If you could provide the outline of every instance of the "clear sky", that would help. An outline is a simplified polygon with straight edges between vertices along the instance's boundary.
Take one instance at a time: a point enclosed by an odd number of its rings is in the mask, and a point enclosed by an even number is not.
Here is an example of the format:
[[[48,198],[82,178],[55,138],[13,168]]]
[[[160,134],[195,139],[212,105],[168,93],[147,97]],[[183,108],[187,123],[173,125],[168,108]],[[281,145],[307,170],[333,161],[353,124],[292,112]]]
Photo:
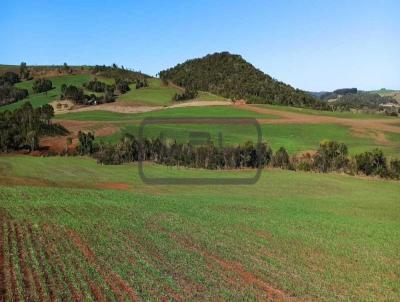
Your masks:
[[[0,0],[0,64],[18,64],[22,61],[32,64],[103,64],[115,63],[153,75],[184,60],[214,52],[227,51],[241,55],[254,65],[275,78],[305,90],[330,90],[343,87],[357,87],[361,89],[400,88],[400,0],[325,0],[242,0],[211,0],[89,1],[34,0],[30,1]]]

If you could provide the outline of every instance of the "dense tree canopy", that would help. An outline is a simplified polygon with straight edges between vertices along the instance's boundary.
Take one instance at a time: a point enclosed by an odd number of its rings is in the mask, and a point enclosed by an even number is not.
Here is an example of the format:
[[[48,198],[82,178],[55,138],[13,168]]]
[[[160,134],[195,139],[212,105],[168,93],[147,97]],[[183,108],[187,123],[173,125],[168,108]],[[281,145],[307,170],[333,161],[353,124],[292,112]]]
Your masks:
[[[20,82],[20,78],[18,74],[14,72],[8,71],[9,72],[6,72],[2,75],[0,75],[0,86],[8,85],[11,86],[15,84],[16,83]]]
[[[39,93],[48,91],[52,89],[53,88],[51,80],[42,78],[41,78],[34,80],[32,88],[35,93]]]
[[[233,55],[227,52],[222,52],[209,55],[199,59],[189,60],[172,68],[160,72],[160,76],[164,81],[169,80],[178,85],[196,90],[208,91],[232,99],[245,99],[251,103],[265,103],[318,108],[324,108],[328,105],[318,100],[306,93],[274,79],[268,75],[257,69],[238,55]]]
[[[84,87],[88,89],[89,90],[96,92],[105,92],[106,90],[106,83],[99,81],[98,81],[96,77],[94,80],[90,81],[89,82],[84,84]]]
[[[13,86],[14,84],[19,82],[21,80],[20,79],[19,75],[13,72],[7,72],[0,76],[0,106],[15,102],[24,98],[28,96],[28,90],[24,89],[21,89]]]
[[[38,148],[39,144],[39,139],[41,135],[63,135],[69,132],[65,128],[58,124],[51,124],[50,121],[54,114],[53,108],[47,104],[41,107],[34,109],[28,101],[19,108],[13,111],[7,111],[0,112],[0,151],[5,152],[22,149],[27,149],[34,150]]]

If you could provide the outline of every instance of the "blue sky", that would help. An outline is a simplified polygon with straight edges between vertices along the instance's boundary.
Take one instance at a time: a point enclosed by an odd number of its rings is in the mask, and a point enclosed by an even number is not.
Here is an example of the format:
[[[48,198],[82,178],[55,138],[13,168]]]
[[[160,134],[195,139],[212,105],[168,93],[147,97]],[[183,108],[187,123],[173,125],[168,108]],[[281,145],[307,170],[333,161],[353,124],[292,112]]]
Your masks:
[[[353,1],[295,0],[244,0],[150,1],[47,1],[18,1],[2,0],[0,4],[0,64],[18,64],[22,61],[32,64],[110,64],[115,63],[154,75],[159,71],[191,58],[215,52],[224,51],[240,54],[255,66],[274,77],[298,88],[309,90],[330,90],[343,87],[357,87],[361,89],[400,88],[400,0]]]

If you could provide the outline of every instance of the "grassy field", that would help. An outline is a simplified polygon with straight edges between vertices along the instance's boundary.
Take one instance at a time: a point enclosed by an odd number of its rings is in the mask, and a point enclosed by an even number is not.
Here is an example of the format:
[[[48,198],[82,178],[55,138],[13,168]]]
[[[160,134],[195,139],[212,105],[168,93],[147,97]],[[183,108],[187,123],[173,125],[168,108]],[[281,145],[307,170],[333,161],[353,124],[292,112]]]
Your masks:
[[[388,116],[381,114],[371,114],[351,112],[334,112],[317,110],[305,108],[301,108],[285,106],[273,105],[257,105],[257,107],[264,108],[268,108],[283,111],[299,113],[311,115],[316,116],[327,116],[343,118],[358,119],[398,119],[398,117],[394,117]]]
[[[70,120],[77,120],[82,121],[86,120],[95,121],[110,121],[133,120],[139,120],[148,117],[152,117],[163,118],[167,117],[174,118],[184,118],[207,117],[211,117],[215,118],[222,117],[228,118],[232,117],[253,118],[278,118],[277,116],[266,114],[257,113],[240,109],[240,108],[229,106],[201,106],[197,107],[193,106],[194,107],[184,107],[170,108],[159,110],[142,113],[133,113],[131,114],[106,111],[97,111],[75,112],[58,115],[54,118],[61,120],[61,119]]]
[[[227,100],[227,99],[217,95],[213,94],[209,92],[199,91],[198,96],[197,95],[196,100],[209,101],[214,101]]]
[[[1,270],[6,298],[27,299],[36,300],[41,297],[59,299],[71,297],[76,298],[116,300],[129,297],[147,300],[221,300],[232,301],[299,298],[309,300],[368,300],[372,301],[400,299],[398,251],[400,247],[399,184],[394,182],[337,175],[326,175],[276,170],[265,170],[258,184],[251,186],[160,186],[152,187],[142,184],[138,176],[136,165],[110,166],[97,165],[93,160],[76,157],[61,157],[39,158],[18,156],[0,157],[0,210]],[[178,169],[147,165],[146,169],[167,177],[173,174],[192,176],[240,174],[246,175],[246,171],[226,172]],[[98,189],[114,185],[128,190]]]
[[[61,87],[63,83],[70,85],[81,87],[84,83],[90,80],[92,76],[88,74],[84,74],[80,75],[66,75],[48,78],[52,81],[54,88],[46,93],[33,94],[35,93],[32,90],[33,80],[27,81],[22,82],[15,84],[15,87],[21,88],[28,89],[29,95],[26,99],[10,104],[0,107],[0,110],[13,110],[19,107],[24,103],[28,101],[34,106],[32,107],[38,107],[51,102],[55,100],[59,99],[61,91]]]
[[[117,101],[124,102],[128,102],[133,104],[144,105],[159,105],[167,105],[172,103],[172,98],[175,93],[180,92],[180,90],[176,88],[172,87],[164,86],[160,79],[154,78],[148,79],[149,87],[138,89],[135,88],[135,84],[130,85],[131,90],[117,98]]]

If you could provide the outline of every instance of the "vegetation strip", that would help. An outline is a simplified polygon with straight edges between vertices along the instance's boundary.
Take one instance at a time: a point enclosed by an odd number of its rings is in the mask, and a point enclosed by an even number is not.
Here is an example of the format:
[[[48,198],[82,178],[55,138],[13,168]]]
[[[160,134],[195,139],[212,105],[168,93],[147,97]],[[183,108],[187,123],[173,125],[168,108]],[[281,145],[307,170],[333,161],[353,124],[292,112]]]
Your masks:
[[[71,240],[75,243],[76,247],[80,250],[85,257],[88,262],[101,274],[113,289],[118,294],[119,298],[122,298],[120,291],[121,288],[129,297],[133,301],[139,301],[134,290],[118,275],[111,271],[106,272],[101,268],[97,262],[96,257],[89,247],[88,247],[74,231],[68,229],[67,234]]]

